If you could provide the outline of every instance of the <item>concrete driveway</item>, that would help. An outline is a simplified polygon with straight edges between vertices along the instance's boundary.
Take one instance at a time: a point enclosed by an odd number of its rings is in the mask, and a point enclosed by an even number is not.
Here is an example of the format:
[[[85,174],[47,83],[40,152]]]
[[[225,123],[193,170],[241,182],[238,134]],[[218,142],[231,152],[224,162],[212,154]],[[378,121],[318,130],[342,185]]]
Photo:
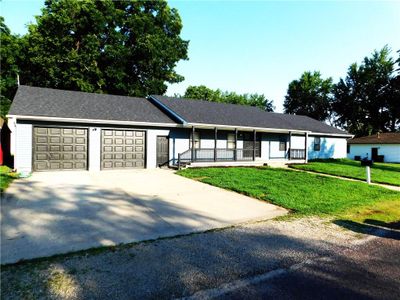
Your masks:
[[[228,191],[178,176],[171,171],[157,169],[155,170],[127,170],[95,172],[49,172],[35,173],[29,178],[14,181],[1,201],[1,264],[12,263],[24,259],[36,258],[102,246],[133,242],[223,227],[252,220],[267,219],[285,214],[286,210],[279,207]]]

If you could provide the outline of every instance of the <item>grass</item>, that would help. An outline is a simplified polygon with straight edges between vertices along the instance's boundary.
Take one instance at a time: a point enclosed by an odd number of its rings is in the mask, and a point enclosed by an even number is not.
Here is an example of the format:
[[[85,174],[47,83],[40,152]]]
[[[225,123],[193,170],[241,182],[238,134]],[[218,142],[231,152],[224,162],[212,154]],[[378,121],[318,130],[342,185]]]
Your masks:
[[[366,174],[365,167],[360,166],[360,162],[347,159],[330,159],[328,160],[321,160],[311,161],[307,164],[301,165],[293,165],[292,168],[309,171],[317,172],[327,174],[340,176],[357,179],[366,180]],[[400,186],[400,164],[379,163],[375,163],[371,168],[371,182],[388,184]]]
[[[0,166],[0,193],[3,193],[5,190],[14,179],[18,178],[18,174],[12,171],[9,167],[5,166]]]
[[[324,215],[338,217],[344,216],[358,218],[357,209],[361,211],[385,203],[394,209],[393,215],[396,219],[400,213],[400,193],[398,192],[376,186],[372,186],[361,182],[353,182],[314,174],[298,172],[283,169],[263,168],[194,168],[178,171],[179,175],[197,180],[216,186],[238,192],[252,197],[270,202],[289,209],[299,215]]]
[[[400,203],[395,201],[384,201],[375,203],[371,206],[365,206],[353,209],[345,213],[342,218],[346,220],[351,220],[355,222],[373,225],[396,229],[400,229]]]

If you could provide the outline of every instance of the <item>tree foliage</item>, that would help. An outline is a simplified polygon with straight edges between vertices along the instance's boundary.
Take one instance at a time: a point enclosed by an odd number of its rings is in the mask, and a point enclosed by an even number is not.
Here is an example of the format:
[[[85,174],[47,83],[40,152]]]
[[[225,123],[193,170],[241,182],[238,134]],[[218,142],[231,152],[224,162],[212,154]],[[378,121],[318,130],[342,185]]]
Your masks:
[[[330,105],[332,97],[331,95],[332,91],[332,78],[324,79],[321,76],[320,72],[314,71],[316,72],[304,72],[298,80],[294,80],[290,83],[285,97],[284,106],[285,113],[303,115],[309,116],[315,119],[323,121],[329,117],[330,113]]]
[[[365,57],[360,65],[353,64],[348,68],[347,76],[336,84],[334,90],[334,100],[332,107],[336,117],[336,124],[344,128],[357,136],[368,135],[381,131],[394,131],[399,128],[400,112],[399,72],[395,70],[395,62],[390,56],[390,49],[386,46],[379,51],[374,51],[370,57]]]
[[[273,112],[275,108],[272,100],[268,100],[263,94],[238,94],[234,92],[224,92],[219,89],[214,90],[202,85],[199,86],[189,86],[186,90],[184,96],[185,98],[198,99],[214,102],[229,103],[233,104],[248,105],[258,107],[264,110],[269,112]]]
[[[3,17],[0,17],[0,102],[1,116],[5,117],[9,109],[11,102],[13,96],[17,87],[17,75],[19,70],[18,65],[21,60],[21,55],[20,50],[21,46],[19,37],[15,35],[11,34],[10,29],[5,25]]]
[[[180,36],[182,24],[178,11],[170,8],[165,1],[119,1],[105,0],[101,1],[87,0],[46,0],[40,16],[36,17],[36,24],[31,24],[26,35],[20,38],[19,47],[25,58],[17,64],[22,84],[71,90],[141,96],[152,94],[163,94],[167,88],[166,83],[174,83],[182,81],[183,77],[174,71],[177,61],[187,58],[188,41],[182,40]],[[13,48],[8,43],[5,47],[5,61],[12,60]],[[15,74],[15,69],[11,68],[6,71]]]

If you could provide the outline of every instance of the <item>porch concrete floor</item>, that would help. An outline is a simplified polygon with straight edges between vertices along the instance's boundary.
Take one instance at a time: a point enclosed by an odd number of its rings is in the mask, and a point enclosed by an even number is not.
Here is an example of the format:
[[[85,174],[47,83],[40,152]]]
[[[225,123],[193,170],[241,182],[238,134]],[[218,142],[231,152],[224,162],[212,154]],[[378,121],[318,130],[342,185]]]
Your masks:
[[[24,259],[30,259],[109,245],[113,245],[207,230],[249,221],[273,218],[288,213],[285,209],[232,192],[178,176],[172,170],[120,170],[96,172],[72,171],[35,173],[29,178],[14,181],[1,201],[1,264],[12,263]]]

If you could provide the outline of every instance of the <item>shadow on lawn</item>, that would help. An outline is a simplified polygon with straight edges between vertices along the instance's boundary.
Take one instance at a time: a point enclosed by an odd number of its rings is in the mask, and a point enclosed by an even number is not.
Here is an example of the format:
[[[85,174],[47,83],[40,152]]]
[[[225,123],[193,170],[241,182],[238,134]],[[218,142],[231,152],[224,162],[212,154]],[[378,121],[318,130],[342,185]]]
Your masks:
[[[355,232],[386,238],[397,240],[400,240],[400,232],[392,230],[390,229],[400,229],[400,222],[396,222],[388,223],[380,221],[367,219],[364,223],[360,223],[348,220],[336,220],[332,222],[337,225]]]

